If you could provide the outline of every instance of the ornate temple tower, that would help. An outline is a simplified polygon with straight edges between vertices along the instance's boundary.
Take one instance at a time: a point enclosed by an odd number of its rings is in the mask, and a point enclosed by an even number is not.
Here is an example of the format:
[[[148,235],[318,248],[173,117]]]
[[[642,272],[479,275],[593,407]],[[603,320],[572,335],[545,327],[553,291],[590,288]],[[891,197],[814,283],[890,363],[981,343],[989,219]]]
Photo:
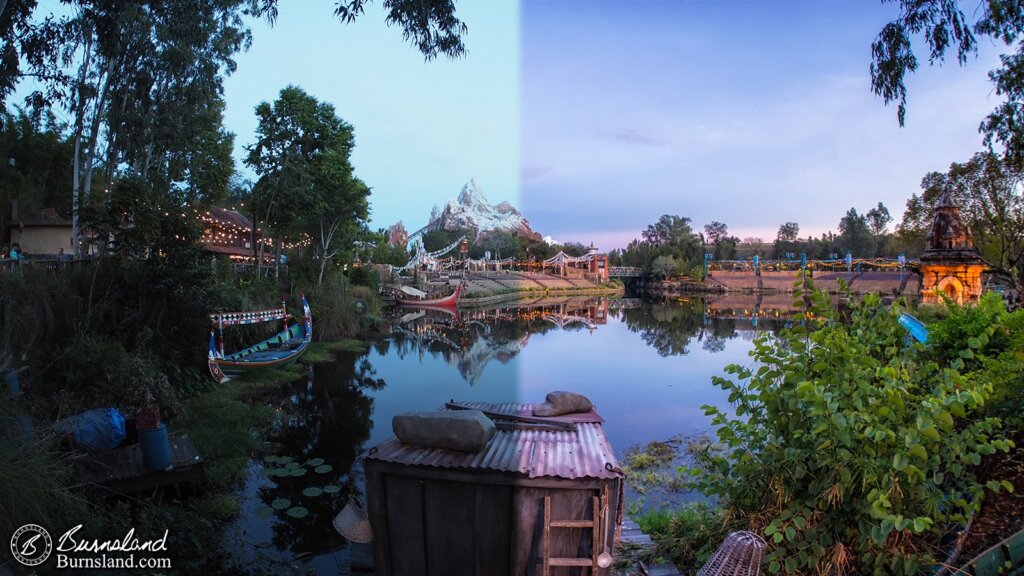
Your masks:
[[[982,273],[988,266],[974,246],[972,234],[960,217],[959,208],[952,203],[948,193],[944,193],[938,201],[932,226],[926,238],[926,249],[920,259],[920,271],[922,275],[921,295],[923,303],[939,303],[943,301],[941,294],[961,304],[978,300],[982,292]]]

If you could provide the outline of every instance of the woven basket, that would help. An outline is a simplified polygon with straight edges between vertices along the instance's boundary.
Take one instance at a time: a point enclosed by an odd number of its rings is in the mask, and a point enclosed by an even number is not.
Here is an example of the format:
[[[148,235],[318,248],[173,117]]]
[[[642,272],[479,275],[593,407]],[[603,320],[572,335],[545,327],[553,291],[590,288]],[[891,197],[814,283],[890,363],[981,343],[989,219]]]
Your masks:
[[[730,533],[719,548],[698,572],[696,576],[759,576],[767,545],[759,535],[746,531]]]
[[[357,543],[370,543],[373,537],[372,528],[365,510],[360,500],[353,496],[333,521],[333,526],[344,538]]]

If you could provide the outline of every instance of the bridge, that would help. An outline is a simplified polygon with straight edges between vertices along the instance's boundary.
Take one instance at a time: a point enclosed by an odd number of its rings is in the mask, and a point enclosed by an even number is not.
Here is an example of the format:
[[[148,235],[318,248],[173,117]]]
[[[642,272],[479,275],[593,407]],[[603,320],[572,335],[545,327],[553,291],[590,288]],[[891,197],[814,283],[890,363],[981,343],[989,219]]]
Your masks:
[[[623,278],[628,277],[638,277],[643,275],[642,269],[637,267],[615,266],[611,266],[609,269],[609,277]]]

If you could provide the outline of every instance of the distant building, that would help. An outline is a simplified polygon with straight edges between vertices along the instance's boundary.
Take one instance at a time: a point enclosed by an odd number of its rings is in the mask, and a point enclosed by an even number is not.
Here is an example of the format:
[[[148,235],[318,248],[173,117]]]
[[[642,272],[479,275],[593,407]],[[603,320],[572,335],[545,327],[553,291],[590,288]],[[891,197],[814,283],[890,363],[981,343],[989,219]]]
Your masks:
[[[49,256],[57,255],[62,248],[69,255],[73,250],[73,223],[71,219],[62,217],[53,208],[45,208],[33,217],[21,219],[16,216],[10,225],[10,232],[11,244],[16,243],[20,245],[23,252],[29,255],[36,256],[42,255]]]
[[[213,208],[200,216],[204,226],[204,231],[200,241],[204,251],[215,254],[227,256],[235,260],[241,260],[254,259],[258,248],[258,242],[263,238],[258,229],[254,237],[252,221],[237,211],[220,208]]]
[[[388,244],[391,246],[403,247],[407,246],[409,239],[409,235],[404,226],[403,222],[401,221],[388,228],[387,233]]]
[[[983,289],[982,274],[988,266],[974,245],[971,232],[961,219],[958,207],[954,205],[948,194],[944,193],[937,204],[933,224],[926,238],[926,249],[920,259],[920,271],[922,275],[921,295],[923,303],[941,303],[944,296],[958,303],[975,302],[979,299]]]

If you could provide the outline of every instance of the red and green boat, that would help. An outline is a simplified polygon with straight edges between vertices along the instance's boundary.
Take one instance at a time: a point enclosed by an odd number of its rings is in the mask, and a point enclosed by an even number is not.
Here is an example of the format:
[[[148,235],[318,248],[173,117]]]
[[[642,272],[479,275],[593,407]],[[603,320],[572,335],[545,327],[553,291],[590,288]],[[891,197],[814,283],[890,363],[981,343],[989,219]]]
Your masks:
[[[208,366],[213,378],[219,382],[225,382],[247,370],[278,367],[293,363],[305,352],[311,340],[312,332],[311,311],[303,294],[301,300],[305,320],[288,325],[288,320],[292,318],[283,301],[280,308],[254,311],[210,314],[211,328],[208,357]],[[223,329],[227,327],[280,321],[284,324],[281,332],[263,341],[242,350],[229,354],[224,353]]]

